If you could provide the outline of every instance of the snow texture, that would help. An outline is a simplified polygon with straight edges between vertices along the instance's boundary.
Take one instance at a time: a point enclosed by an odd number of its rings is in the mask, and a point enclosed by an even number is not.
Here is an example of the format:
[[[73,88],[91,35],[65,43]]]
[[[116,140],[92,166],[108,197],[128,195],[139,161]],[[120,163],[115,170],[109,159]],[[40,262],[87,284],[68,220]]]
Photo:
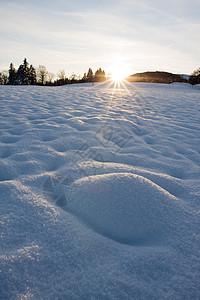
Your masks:
[[[130,83],[125,86],[102,84],[82,84],[62,87],[0,86],[0,246],[0,299],[200,299],[200,245],[199,241],[200,221],[200,91],[187,85],[171,85],[136,83]]]

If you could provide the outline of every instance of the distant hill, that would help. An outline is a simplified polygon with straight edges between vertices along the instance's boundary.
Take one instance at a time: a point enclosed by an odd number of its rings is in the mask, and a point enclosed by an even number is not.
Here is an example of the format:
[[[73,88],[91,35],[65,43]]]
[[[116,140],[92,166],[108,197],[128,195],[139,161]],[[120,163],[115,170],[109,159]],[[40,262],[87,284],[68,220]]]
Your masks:
[[[146,82],[159,83],[163,83],[180,82],[187,82],[188,80],[186,77],[186,75],[175,74],[167,72],[161,71],[157,71],[153,72],[148,72],[138,73],[131,75],[127,78],[128,81],[133,82]]]

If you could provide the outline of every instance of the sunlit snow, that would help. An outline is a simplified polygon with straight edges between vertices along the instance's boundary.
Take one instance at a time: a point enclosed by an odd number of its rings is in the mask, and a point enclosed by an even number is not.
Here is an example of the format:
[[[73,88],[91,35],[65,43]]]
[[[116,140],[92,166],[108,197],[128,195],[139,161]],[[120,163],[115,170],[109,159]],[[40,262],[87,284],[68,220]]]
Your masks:
[[[105,84],[83,84],[58,87],[0,86],[0,223],[1,227],[0,238],[0,299],[200,299],[200,248],[199,244],[200,220],[200,90],[187,85],[139,84],[133,83],[116,87]]]

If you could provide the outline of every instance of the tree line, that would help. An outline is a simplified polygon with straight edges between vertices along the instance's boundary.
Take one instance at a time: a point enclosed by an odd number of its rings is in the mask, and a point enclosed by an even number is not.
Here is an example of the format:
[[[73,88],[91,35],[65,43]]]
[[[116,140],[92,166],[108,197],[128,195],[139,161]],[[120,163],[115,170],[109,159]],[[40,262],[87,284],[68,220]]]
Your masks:
[[[73,73],[69,78],[65,76],[65,71],[63,70],[59,71],[57,75],[57,79],[53,80],[56,77],[54,73],[47,71],[46,66],[40,65],[37,69],[28,63],[26,57],[22,64],[16,70],[12,62],[8,71],[0,72],[0,85],[36,85],[57,86],[61,85],[77,83],[94,82],[103,82],[107,80],[105,71],[100,68],[99,67],[94,74],[93,69],[89,68],[88,72],[84,74],[82,78]]]
[[[0,85],[36,85],[57,86],[61,85],[77,83],[94,82],[103,82],[107,80],[106,76],[105,71],[100,68],[94,72],[90,67],[87,73],[84,73],[83,77],[77,76],[74,72],[69,78],[65,76],[65,71],[63,70],[59,71],[55,80],[53,79],[56,77],[54,73],[47,71],[46,66],[40,65],[37,69],[28,63],[26,57],[22,63],[17,70],[11,62],[8,72],[6,71],[0,72]],[[200,84],[200,67],[190,75],[189,79],[183,79],[180,75],[176,75],[169,73],[165,72],[147,72],[135,74],[129,77],[129,82],[132,79],[140,81],[155,82],[163,82],[170,83],[175,81],[180,82],[188,82],[193,85]],[[165,79],[162,78],[165,74]],[[162,76],[160,74],[162,73]]]

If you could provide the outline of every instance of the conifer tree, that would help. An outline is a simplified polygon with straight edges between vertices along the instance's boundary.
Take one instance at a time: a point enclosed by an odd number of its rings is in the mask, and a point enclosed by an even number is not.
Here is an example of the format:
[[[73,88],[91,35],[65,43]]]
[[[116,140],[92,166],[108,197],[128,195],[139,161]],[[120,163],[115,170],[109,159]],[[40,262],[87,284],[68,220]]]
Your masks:
[[[24,80],[24,72],[23,67],[24,66],[20,65],[17,71],[17,83],[18,85],[22,85]]]
[[[94,78],[94,76],[93,72],[91,68],[89,68],[87,75],[87,79],[86,77],[87,80],[85,81],[89,82],[93,82]]]
[[[9,71],[8,84],[11,85],[15,85],[16,83],[16,71],[12,63],[10,65]]]
[[[28,81],[30,85],[35,85],[36,83],[36,72],[35,68],[31,65],[30,64],[29,72]]]
[[[0,71],[0,85],[3,85],[3,81],[2,74]]]
[[[29,65],[25,57],[23,64],[24,76],[23,80],[23,84],[28,85],[29,83],[29,69],[28,65]]]
[[[87,76],[85,72],[82,78],[82,82],[86,82],[87,78]]]
[[[105,73],[105,71],[100,68],[95,72],[95,81],[100,82],[102,82],[106,80]]]
[[[28,85],[29,83],[29,70],[28,63],[26,59],[27,58],[25,58],[22,65],[19,66],[17,73],[17,83],[21,85]]]

